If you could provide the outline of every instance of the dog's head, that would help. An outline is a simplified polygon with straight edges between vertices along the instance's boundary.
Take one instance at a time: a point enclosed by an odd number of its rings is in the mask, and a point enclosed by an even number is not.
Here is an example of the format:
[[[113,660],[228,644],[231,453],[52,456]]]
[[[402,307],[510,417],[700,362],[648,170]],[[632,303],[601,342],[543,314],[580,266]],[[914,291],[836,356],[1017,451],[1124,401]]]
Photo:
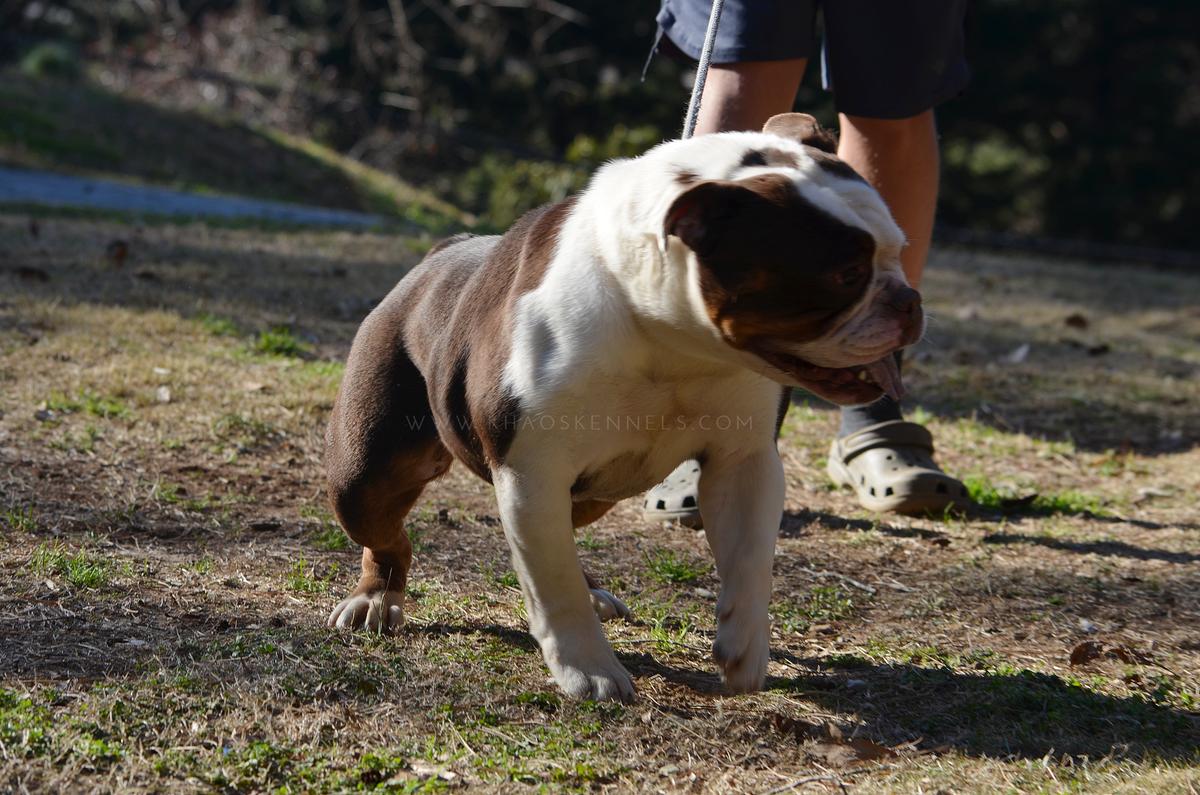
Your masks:
[[[924,324],[920,295],[907,284],[898,259],[904,238],[877,193],[834,154],[833,139],[805,114],[786,114],[772,118],[763,130],[804,145],[746,151],[735,179],[696,181],[673,201],[664,219],[663,240],[675,235],[694,253],[698,295],[703,311],[725,343],[737,350],[751,367],[782,383],[802,387],[839,404],[869,403],[885,392],[897,397],[903,392],[892,353],[920,339]]]

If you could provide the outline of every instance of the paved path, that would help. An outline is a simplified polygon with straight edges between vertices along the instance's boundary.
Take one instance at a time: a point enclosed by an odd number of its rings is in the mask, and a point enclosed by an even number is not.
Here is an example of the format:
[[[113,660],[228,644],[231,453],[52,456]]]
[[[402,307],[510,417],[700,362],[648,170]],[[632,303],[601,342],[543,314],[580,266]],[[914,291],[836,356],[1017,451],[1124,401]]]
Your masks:
[[[192,217],[254,218],[294,224],[363,227],[375,226],[385,222],[381,216],[283,202],[224,196],[204,195],[165,188],[131,185],[108,180],[72,176],[0,166],[0,204],[24,203],[63,207],[79,207],[173,216]]]

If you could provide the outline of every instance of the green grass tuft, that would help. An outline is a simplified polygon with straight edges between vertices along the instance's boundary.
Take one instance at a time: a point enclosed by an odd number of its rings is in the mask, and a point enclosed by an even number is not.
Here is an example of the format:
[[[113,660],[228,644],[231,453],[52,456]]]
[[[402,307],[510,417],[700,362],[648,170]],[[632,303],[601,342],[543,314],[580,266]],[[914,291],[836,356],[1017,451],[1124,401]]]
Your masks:
[[[798,601],[777,600],[777,604],[772,609],[773,622],[781,632],[796,634],[804,633],[813,625],[843,620],[852,617],[857,609],[857,605],[848,593],[835,586],[817,586],[812,588],[805,599]]]
[[[238,327],[231,320],[211,314],[206,313],[199,316],[198,320],[203,328],[209,333],[214,336],[223,337],[235,337],[239,335]]]
[[[980,476],[971,476],[963,479],[972,500],[982,508],[1006,512],[1021,512],[1048,515],[1083,515],[1106,516],[1107,512],[1100,498],[1073,490],[1050,494],[1038,494],[1027,500],[1022,499],[1011,491],[998,488],[987,479]]]
[[[520,584],[515,572],[509,570],[495,576],[494,574],[492,578],[494,582],[508,588],[519,588]]]
[[[310,347],[298,339],[289,328],[282,326],[277,326],[260,332],[254,342],[253,349],[258,353],[272,356],[297,358],[306,356],[311,353]]]
[[[696,582],[703,576],[708,573],[708,566],[690,561],[671,550],[663,549],[647,556],[647,569],[652,578],[664,583],[687,584]]]
[[[7,529],[25,533],[33,532],[37,525],[32,507],[10,507],[0,514],[0,523]]]
[[[30,560],[30,568],[35,574],[61,576],[71,584],[81,588],[98,588],[109,584],[113,575],[113,567],[109,561],[94,556],[83,550],[71,554],[61,543],[43,543],[34,550]]]
[[[62,393],[54,393],[45,402],[45,408],[54,411],[66,414],[83,412],[90,415],[106,419],[119,418],[125,418],[129,416],[129,410],[122,401],[116,398],[100,395],[85,389],[74,398],[70,398]]]
[[[329,571],[323,578],[316,575],[315,566],[304,558],[304,556],[292,562],[286,577],[286,583],[289,590],[300,593],[325,593],[329,591],[331,583],[336,576],[339,569],[337,562],[331,565]]]
[[[0,688],[0,747],[6,757],[26,758],[44,755],[53,750],[54,722],[51,713],[44,707],[35,703],[31,697],[6,688]]]

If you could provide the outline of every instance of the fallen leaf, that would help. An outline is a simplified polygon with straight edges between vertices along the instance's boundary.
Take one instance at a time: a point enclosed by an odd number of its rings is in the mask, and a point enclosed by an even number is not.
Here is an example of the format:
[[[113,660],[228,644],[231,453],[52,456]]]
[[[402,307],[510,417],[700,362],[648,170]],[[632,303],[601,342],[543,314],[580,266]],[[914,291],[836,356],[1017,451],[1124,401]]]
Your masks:
[[[47,272],[41,269],[28,266],[19,266],[14,269],[18,277],[23,280],[29,281],[48,282],[50,278]]]
[[[1138,488],[1137,497],[1132,501],[1136,503],[1155,498],[1166,498],[1172,496],[1173,492],[1167,490],[1151,487]]]
[[[898,756],[895,751],[865,738],[846,739],[827,742],[819,742],[803,748],[809,755],[831,766],[841,767]]]
[[[1018,497],[1001,499],[1000,506],[1003,511],[1012,511],[1024,509],[1032,505],[1039,495],[1036,493],[1031,494]]]
[[[1070,655],[1070,662],[1071,666],[1076,666],[1083,665],[1102,656],[1104,651],[1104,647],[1102,643],[1098,641],[1084,641],[1075,646]]]
[[[800,742],[815,739],[823,739],[829,736],[826,725],[819,724],[797,719],[777,713],[771,716],[771,722],[774,728],[781,733],[792,737]]]
[[[129,253],[129,246],[127,242],[121,239],[111,240],[106,247],[105,252],[108,259],[116,268],[122,267]]]
[[[1147,654],[1138,650],[1122,645],[1117,645],[1109,648],[1109,654],[1128,664],[1153,664],[1152,658]]]
[[[1011,364],[1021,364],[1027,359],[1032,347],[1029,343],[1023,343],[1008,354],[1004,359]]]

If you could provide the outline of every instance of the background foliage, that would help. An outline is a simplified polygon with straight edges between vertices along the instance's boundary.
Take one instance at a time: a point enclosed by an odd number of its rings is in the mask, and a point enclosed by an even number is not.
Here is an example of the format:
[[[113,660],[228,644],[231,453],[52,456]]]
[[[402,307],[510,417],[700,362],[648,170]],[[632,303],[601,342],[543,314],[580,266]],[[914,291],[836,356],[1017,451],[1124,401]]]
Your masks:
[[[427,186],[499,228],[525,208],[577,188],[603,158],[631,154],[676,133],[690,78],[689,66],[660,56],[640,78],[654,35],[654,4],[644,0],[0,0],[0,59],[32,75],[61,80],[93,80],[107,89],[173,106],[267,124],[303,136]],[[966,93],[940,110],[945,162],[941,222],[956,227],[1113,243],[1193,249],[1200,247],[1200,91],[1200,12],[1193,0],[1127,3],[1110,0],[975,0],[969,21],[969,53],[975,79]],[[833,122],[832,104],[809,74],[796,105]]]

